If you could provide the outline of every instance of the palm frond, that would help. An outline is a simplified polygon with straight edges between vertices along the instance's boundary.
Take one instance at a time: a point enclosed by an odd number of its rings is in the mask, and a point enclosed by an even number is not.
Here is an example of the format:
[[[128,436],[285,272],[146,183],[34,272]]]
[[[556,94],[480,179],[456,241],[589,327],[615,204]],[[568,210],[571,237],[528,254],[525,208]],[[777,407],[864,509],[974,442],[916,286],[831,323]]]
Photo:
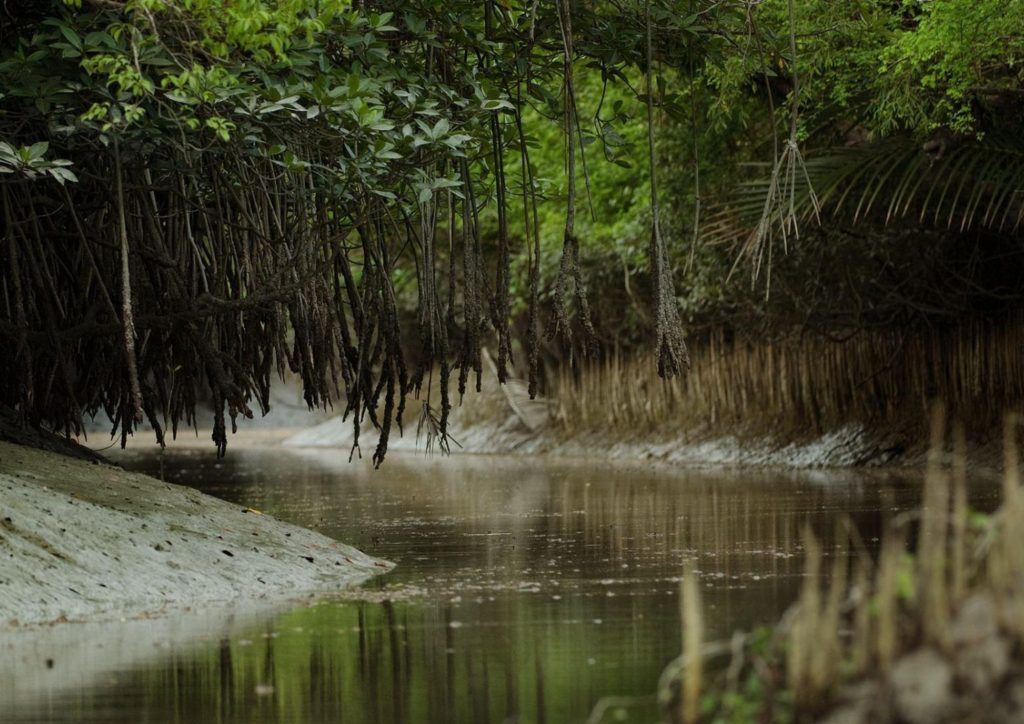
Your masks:
[[[977,227],[1005,233],[1017,232],[1024,221],[1024,139],[992,133],[983,139],[966,141],[934,153],[906,137],[836,149],[804,158],[804,172],[788,179],[790,199],[785,206],[769,203],[778,193],[777,170],[768,164],[753,167],[762,173],[738,185],[732,197],[709,212],[701,232],[705,243],[734,243],[745,240],[739,253],[749,252],[750,239],[758,239],[766,225],[784,228],[787,213],[805,222],[822,215],[856,224],[891,224],[909,218],[920,224],[964,231]]]

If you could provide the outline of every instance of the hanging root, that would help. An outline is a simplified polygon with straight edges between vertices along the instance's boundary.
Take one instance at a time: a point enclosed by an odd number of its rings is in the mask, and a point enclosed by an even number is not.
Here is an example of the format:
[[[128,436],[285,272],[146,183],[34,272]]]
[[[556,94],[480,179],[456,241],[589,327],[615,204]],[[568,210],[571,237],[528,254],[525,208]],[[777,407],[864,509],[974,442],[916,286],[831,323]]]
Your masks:
[[[651,194],[651,235],[649,255],[654,286],[654,300],[657,342],[657,366],[660,377],[667,378],[677,376],[690,367],[690,362],[684,334],[676,300],[671,268],[660,226],[660,210],[657,186],[655,143],[653,124],[653,99],[652,68],[653,64],[649,0],[646,4],[646,43],[647,65],[646,69],[649,167]]]
[[[582,351],[587,354],[597,350],[597,336],[592,322],[586,290],[580,266],[579,240],[575,233],[576,195],[576,143],[578,130],[573,65],[572,13],[568,0],[558,0],[559,19],[562,34],[564,79],[563,83],[564,127],[566,146],[567,204],[561,260],[554,293],[554,308],[550,336],[564,338],[570,345],[573,340],[572,327],[566,308],[566,291],[569,278],[573,280],[575,305],[583,335],[581,342]]]
[[[128,232],[125,217],[125,199],[123,187],[123,173],[119,145],[115,140],[115,174],[121,265],[122,316],[124,349],[130,388],[130,403],[132,412],[127,420],[122,417],[122,436],[126,433],[129,425],[133,427],[143,420],[143,403],[137,363],[135,343],[136,332],[133,315]]]

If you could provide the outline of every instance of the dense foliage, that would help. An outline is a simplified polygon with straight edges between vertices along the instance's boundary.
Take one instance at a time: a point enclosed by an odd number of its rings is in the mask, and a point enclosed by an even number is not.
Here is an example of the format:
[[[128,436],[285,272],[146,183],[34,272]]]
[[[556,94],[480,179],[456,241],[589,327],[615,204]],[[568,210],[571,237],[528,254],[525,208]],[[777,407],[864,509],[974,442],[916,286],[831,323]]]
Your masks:
[[[226,446],[226,418],[267,408],[272,375],[289,369],[301,377],[309,405],[325,405],[342,388],[347,412],[383,429],[375,460],[383,460],[391,424],[401,421],[406,395],[427,382],[421,422],[443,439],[449,410],[448,377],[457,370],[460,394],[481,374],[481,345],[494,344],[501,379],[515,360],[539,389],[544,339],[581,352],[653,339],[661,372],[670,376],[686,367],[683,327],[762,328],[768,315],[799,325],[809,302],[827,329],[906,317],[933,288],[918,272],[935,267],[961,302],[983,286],[986,298],[1015,296],[985,270],[1009,251],[1016,268],[1024,162],[1020,138],[1024,2],[794,0],[608,0],[349,2],[341,0],[51,0],[0,10],[0,195],[3,210],[0,280],[0,399],[34,423],[76,430],[83,414],[106,410],[124,437],[145,416],[157,431],[193,419],[197,400],[213,400],[217,446]],[[925,227],[934,235],[913,237],[936,253],[907,255],[889,241]],[[737,260],[747,258],[760,284],[730,281]],[[954,279],[940,272],[963,257],[982,260]],[[858,312],[836,317],[838,303],[819,310],[819,301],[856,300]],[[878,293],[877,265],[892,272],[893,281]],[[975,252],[949,241],[971,232]],[[514,361],[513,328],[522,332],[523,348]]]

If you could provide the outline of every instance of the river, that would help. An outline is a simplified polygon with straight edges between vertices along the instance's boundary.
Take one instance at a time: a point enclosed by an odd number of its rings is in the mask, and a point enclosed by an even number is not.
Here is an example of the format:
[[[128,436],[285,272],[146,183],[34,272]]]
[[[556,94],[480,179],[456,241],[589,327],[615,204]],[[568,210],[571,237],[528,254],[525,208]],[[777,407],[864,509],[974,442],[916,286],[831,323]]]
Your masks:
[[[917,504],[920,478],[897,472],[688,469],[641,463],[463,455],[445,458],[393,453],[379,471],[339,450],[232,449],[223,461],[206,449],[126,453],[117,458],[125,465],[325,533],[397,563],[395,571],[366,583],[361,590],[270,605],[249,605],[142,620],[56,627],[31,645],[53,648],[52,657],[78,656],[73,675],[53,676],[54,663],[26,673],[0,714],[3,721],[204,722],[351,722],[357,724],[412,722],[584,722],[604,697],[612,697],[603,721],[655,721],[658,713],[654,695],[660,671],[680,652],[679,578],[684,560],[694,559],[700,575],[707,640],[729,637],[734,630],[775,621],[795,597],[802,580],[802,534],[811,529],[834,554],[836,529],[849,519],[869,549],[876,548],[883,519]]]

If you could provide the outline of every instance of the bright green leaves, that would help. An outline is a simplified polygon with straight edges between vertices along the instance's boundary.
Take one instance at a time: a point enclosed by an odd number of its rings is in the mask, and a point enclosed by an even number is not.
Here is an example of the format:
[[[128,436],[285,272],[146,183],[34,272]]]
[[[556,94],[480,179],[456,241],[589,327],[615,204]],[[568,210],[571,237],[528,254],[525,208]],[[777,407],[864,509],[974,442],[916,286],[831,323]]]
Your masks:
[[[81,67],[87,72],[92,75],[103,77],[107,85],[111,87],[119,94],[124,94],[131,97],[141,97],[152,94],[155,88],[153,80],[141,71],[126,55],[103,53],[84,58],[81,63]]]
[[[206,133],[223,142],[238,138],[268,146],[298,130],[294,123],[312,123],[333,138],[324,145],[325,153],[361,157],[356,166],[366,177],[393,176],[395,163],[409,160],[413,149],[396,129],[420,116],[474,115],[462,93],[477,94],[490,109],[504,105],[496,91],[483,92],[472,74],[454,77],[451,85],[424,76],[420,43],[435,38],[422,27],[416,31],[424,40],[396,45],[384,41],[399,30],[391,12],[361,12],[338,0],[130,0],[121,7],[112,5],[97,12],[96,6],[44,20],[33,38],[27,38],[0,62],[0,72],[14,98],[38,95],[37,110],[46,116],[71,113],[85,123],[77,131],[99,130],[103,143],[106,133],[128,132],[156,143],[179,144],[182,134]],[[453,156],[473,135],[462,133],[429,140]],[[48,79],[55,79],[62,97],[42,97]],[[477,106],[482,130],[485,111]]]
[[[215,116],[206,119],[205,122],[206,127],[212,129],[221,140],[226,141],[230,140],[232,131],[237,127],[234,123],[226,119]]]
[[[179,3],[168,0],[136,0],[129,4],[129,9],[154,17],[162,15],[195,25],[195,41],[206,54],[222,61],[236,60],[241,53],[257,64],[288,63],[292,52],[295,48],[315,43],[316,34],[322,33],[332,21],[350,10],[350,3],[333,1],[317,2],[310,0],[279,0],[275,2],[260,0],[189,0]]]
[[[862,129],[879,136],[910,130],[924,136],[942,127],[966,134],[976,134],[993,111],[1020,92],[1024,79],[1024,0],[910,0],[898,3],[866,3],[859,0],[806,0],[794,3],[797,58],[789,57],[788,0],[765,0],[749,13],[749,18],[722,34],[736,41],[741,52],[726,52],[703,68],[708,81],[717,91],[710,105],[712,124],[724,127],[736,123],[756,123],[764,108],[744,109],[749,97],[771,90],[777,108],[783,108],[794,65],[799,69],[802,115],[808,127],[830,129],[838,114],[855,117]]]
[[[81,115],[81,120],[94,127],[98,128],[101,133],[101,141],[106,145],[109,133],[122,131],[131,126],[138,125],[145,119],[145,109],[139,104],[127,102],[101,102],[92,104],[86,112]]]
[[[19,160],[26,165],[42,161],[49,147],[48,142],[38,142],[28,147],[23,147],[18,150],[17,155]],[[12,149],[4,144],[6,147],[5,151],[8,155]]]
[[[228,67],[218,65],[204,66],[197,63],[179,73],[165,75],[160,84],[166,91],[165,96],[174,102],[190,105],[209,104],[213,105],[227,100],[236,95],[241,83],[239,76]]]
[[[412,209],[426,194],[452,188],[445,174],[468,159],[481,181],[481,201],[487,202],[493,186],[491,135],[495,116],[506,130],[503,144],[519,144],[508,111],[516,111],[512,96],[517,81],[531,79],[519,90],[554,107],[559,105],[560,68],[546,63],[560,39],[557,23],[545,3],[531,10],[498,2],[488,10],[471,1],[376,4],[372,11],[342,0],[127,0],[123,3],[54,6],[54,15],[0,59],[0,79],[9,88],[8,97],[33,97],[37,113],[26,126],[42,121],[75,137],[75,143],[103,145],[116,134],[126,150],[141,146],[155,156],[200,158],[238,153],[265,157],[291,171],[310,170],[327,194],[341,194],[340,205],[363,198],[368,191]],[[607,33],[608,49],[582,44],[600,54],[598,65],[612,79],[624,77],[637,43],[629,23],[611,14],[581,12],[581,27]],[[604,122],[583,130],[584,145],[599,139],[609,160],[628,166],[629,147],[618,118],[606,115]],[[673,28],[685,17],[665,3],[657,22]],[[699,34],[699,20],[690,19],[689,35]],[[660,91],[667,105],[673,92],[670,87]]]
[[[45,157],[49,149],[49,142],[38,142],[31,145],[16,148],[5,142],[0,142],[0,174],[20,174],[30,179],[36,179],[42,176],[53,178],[62,184],[66,182],[77,182],[77,178],[70,168],[72,162],[65,159],[47,160]]]
[[[882,54],[878,77],[882,89],[888,96],[892,123],[915,125],[922,131],[944,126],[963,133],[978,132],[979,110],[1002,93],[1018,94],[1024,79],[1024,0],[944,0],[940,2],[909,2],[906,11],[914,20]]]
[[[381,106],[371,105],[360,97],[351,101],[349,108],[349,113],[359,127],[364,130],[375,131],[390,131],[394,129],[394,124],[385,119],[385,111]]]

